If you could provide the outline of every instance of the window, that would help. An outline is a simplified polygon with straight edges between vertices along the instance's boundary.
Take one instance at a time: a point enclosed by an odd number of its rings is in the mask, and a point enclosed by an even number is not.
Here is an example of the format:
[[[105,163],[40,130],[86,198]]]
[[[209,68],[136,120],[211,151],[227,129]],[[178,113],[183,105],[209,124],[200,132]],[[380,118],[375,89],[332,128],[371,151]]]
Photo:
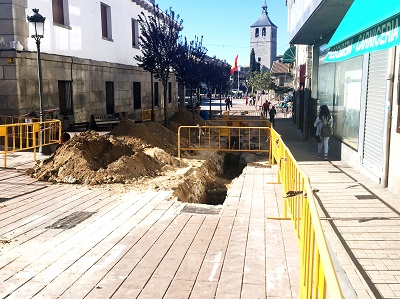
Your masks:
[[[258,57],[258,62],[261,62],[261,57]]]
[[[63,116],[69,115],[73,115],[73,111],[72,92],[72,82],[70,81],[58,81],[58,85],[59,103],[60,115],[65,115]]]
[[[52,0],[53,23],[63,25],[69,25],[68,12],[68,0]]]
[[[110,6],[101,3],[101,18],[102,32],[102,36],[103,38],[111,40],[112,39],[111,30],[111,10]]]
[[[139,44],[138,46],[138,21],[134,19],[133,18],[131,24],[132,28],[132,47],[134,48],[138,48]]]
[[[266,27],[262,28],[262,36],[266,36],[266,28],[264,28]]]
[[[259,28],[256,28],[255,33],[255,37],[258,37],[259,35]]]
[[[115,113],[114,104],[114,82],[108,81],[106,81],[106,114],[111,114]]]
[[[171,103],[172,101],[172,83],[170,82],[168,82],[168,102]]]
[[[157,106],[159,105],[159,86],[158,82],[154,82],[154,105]]]
[[[139,82],[133,82],[133,94],[134,106],[134,110],[139,109],[141,109],[141,83]]]
[[[359,141],[360,110],[361,104],[362,82],[363,56],[357,57],[336,63],[326,63],[319,66],[318,75],[318,94],[319,106],[324,105],[328,106],[333,117],[334,132],[336,136],[340,137],[342,142],[357,150]],[[325,57],[319,57],[322,59]]]

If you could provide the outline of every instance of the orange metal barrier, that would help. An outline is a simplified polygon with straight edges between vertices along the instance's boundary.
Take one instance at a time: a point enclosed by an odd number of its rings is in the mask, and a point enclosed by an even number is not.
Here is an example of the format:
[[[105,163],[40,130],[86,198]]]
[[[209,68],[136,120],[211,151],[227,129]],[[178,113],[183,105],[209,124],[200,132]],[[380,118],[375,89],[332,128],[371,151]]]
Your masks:
[[[49,120],[44,122],[27,122],[4,124],[0,125],[0,154],[4,154],[4,168],[6,168],[6,162],[7,154],[18,151],[33,150],[34,154],[34,159],[36,162],[36,152],[38,147],[54,144],[58,144],[61,136],[61,120]],[[14,120],[17,118],[9,117],[8,120]],[[42,132],[43,140],[41,140],[40,135]]]
[[[263,115],[262,110],[257,110],[251,109],[253,110],[245,110],[241,111],[237,110],[227,110],[222,112],[223,115],[236,116],[240,115],[244,116],[252,116],[263,117]]]
[[[259,152],[270,153],[270,127],[245,127],[223,126],[180,126],[178,130],[178,157],[180,158],[182,150],[199,151],[214,151],[237,152]]]
[[[25,116],[7,116],[1,115],[0,118],[0,125],[10,124],[21,123],[39,122],[39,118],[35,117]]]
[[[316,204],[309,178],[301,168],[286,145],[285,145],[280,136],[273,128],[271,131],[271,146],[272,162],[277,162],[279,169],[279,179],[283,186],[285,196],[284,201],[284,215],[283,220],[287,218],[289,213],[299,243],[301,260],[300,271],[300,298],[344,298],[341,289],[329,252]]]
[[[238,126],[242,127],[253,126],[267,127],[271,128],[271,124],[268,120],[251,117],[247,117],[238,116],[234,117],[208,120],[206,121],[206,125],[211,126]]]

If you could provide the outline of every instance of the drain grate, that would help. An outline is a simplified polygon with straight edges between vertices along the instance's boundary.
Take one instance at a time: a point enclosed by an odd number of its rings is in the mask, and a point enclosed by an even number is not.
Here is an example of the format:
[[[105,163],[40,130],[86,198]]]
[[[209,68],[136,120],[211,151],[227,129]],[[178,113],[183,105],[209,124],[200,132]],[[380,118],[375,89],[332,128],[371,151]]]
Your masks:
[[[340,174],[338,173],[343,173],[343,171],[328,171],[328,173],[333,173],[336,174],[334,173]]]
[[[375,195],[371,194],[367,195],[355,195],[356,198],[362,200],[373,199],[377,199],[379,198]]]
[[[181,213],[203,214],[218,215],[222,209],[219,207],[204,205],[200,206],[201,205],[186,205],[181,211]]]
[[[73,212],[73,213],[55,222],[46,228],[47,229],[69,229],[73,227],[82,222],[90,217],[95,213],[93,212]]]

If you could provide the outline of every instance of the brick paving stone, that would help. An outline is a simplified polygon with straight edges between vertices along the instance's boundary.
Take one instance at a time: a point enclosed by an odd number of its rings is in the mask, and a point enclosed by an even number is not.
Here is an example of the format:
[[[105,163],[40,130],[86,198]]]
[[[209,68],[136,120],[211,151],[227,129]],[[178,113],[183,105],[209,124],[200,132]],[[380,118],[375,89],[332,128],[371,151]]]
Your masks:
[[[4,210],[0,209],[0,221],[6,217],[21,214],[18,220],[26,229],[20,229],[16,221],[10,221],[7,237],[12,241],[8,244],[0,244],[0,284],[7,286],[0,290],[2,296],[9,294],[17,299],[32,296],[53,298],[137,298],[264,298],[268,294],[268,282],[295,290],[299,287],[294,265],[299,256],[294,247],[296,243],[291,224],[276,220],[270,221],[265,218],[272,212],[277,216],[282,210],[281,204],[282,186],[265,183],[269,181],[276,182],[277,167],[267,168],[248,166],[240,177],[233,181],[219,215],[200,215],[183,213],[182,208],[187,204],[168,199],[170,192],[153,192],[110,195],[106,191],[65,185],[54,185],[35,181],[14,171],[0,171],[0,177],[7,185],[7,194],[16,198],[8,201]],[[72,212],[81,210],[97,212],[74,228],[60,231],[45,229],[48,225]],[[277,269],[266,259],[277,243],[282,251],[287,249],[290,259],[286,254],[274,255]],[[17,190],[12,184],[21,178],[26,186]],[[279,270],[282,264],[286,266],[286,274],[282,276]],[[45,214],[38,213],[41,206],[45,207]],[[295,292],[290,292],[291,298],[297,297]],[[291,287],[291,281],[297,284]]]
[[[189,298],[192,299],[210,299],[215,298],[216,291],[217,291],[218,284],[219,283],[215,282],[197,281],[194,286],[191,294]]]

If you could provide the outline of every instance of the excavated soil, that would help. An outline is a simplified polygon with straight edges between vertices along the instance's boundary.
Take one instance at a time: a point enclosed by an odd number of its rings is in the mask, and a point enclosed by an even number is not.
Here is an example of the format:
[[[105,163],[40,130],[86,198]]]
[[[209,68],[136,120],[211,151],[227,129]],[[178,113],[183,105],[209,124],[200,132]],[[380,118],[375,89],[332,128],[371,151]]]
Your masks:
[[[54,154],[27,171],[29,175],[39,180],[58,183],[81,184],[104,188],[116,192],[125,192],[131,190],[143,191],[147,189],[166,190],[173,190],[176,197],[181,201],[190,202],[211,203],[216,204],[221,203],[217,197],[226,192],[226,186],[230,181],[223,178],[223,169],[224,155],[208,152],[183,153],[183,159],[177,159],[177,132],[180,125],[204,125],[204,120],[197,115],[184,111],[179,111],[173,115],[167,128],[160,124],[152,122],[136,123],[127,119],[107,135],[101,135],[94,131],[87,131],[75,136],[58,148]],[[204,198],[210,198],[209,202]]]

